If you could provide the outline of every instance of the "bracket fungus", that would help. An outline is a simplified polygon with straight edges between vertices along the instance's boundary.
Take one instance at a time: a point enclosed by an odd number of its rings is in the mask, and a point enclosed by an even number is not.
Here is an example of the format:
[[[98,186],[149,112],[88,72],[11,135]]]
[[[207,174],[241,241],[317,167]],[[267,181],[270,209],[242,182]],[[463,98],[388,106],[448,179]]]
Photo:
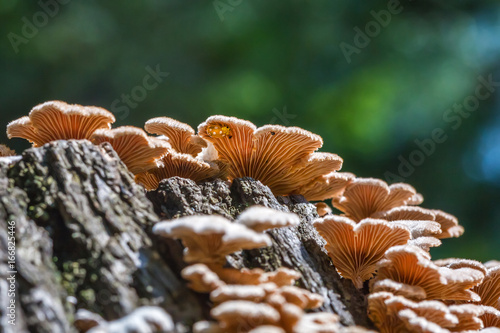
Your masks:
[[[154,306],[144,306],[136,309],[125,317],[112,321],[108,322],[99,316],[81,308],[76,314],[75,325],[78,327],[91,329],[83,329],[82,332],[93,333],[123,333],[146,332],[159,332],[172,333],[177,331],[174,322],[169,314],[165,310],[160,307]]]
[[[171,221],[159,222],[153,228],[153,232],[160,236],[181,239],[185,247],[184,260],[189,263],[199,262],[202,263],[224,263],[227,255],[245,249],[252,249],[259,248],[271,245],[271,240],[268,235],[256,232],[240,224],[232,223],[228,220],[220,216],[187,216]]]
[[[262,325],[271,325],[275,326],[279,324],[280,320],[280,315],[278,311],[268,304],[262,303],[256,303],[248,301],[231,301],[225,302],[215,307],[211,311],[211,315],[218,321],[221,328],[230,332],[244,332]]]
[[[406,244],[410,237],[410,232],[406,227],[382,220],[372,219],[365,219],[358,223],[356,223],[348,218],[339,216],[332,215],[315,221],[314,226],[327,243],[325,247],[334,265],[343,277],[351,279],[357,288],[362,288],[364,282],[372,277],[376,269],[377,262],[381,260],[388,249],[394,246],[399,245]]]
[[[175,151],[195,157],[201,152],[203,148],[207,147],[207,142],[200,137],[196,135],[194,129],[189,125],[168,117],[158,117],[149,120],[146,122],[144,127],[147,132],[154,134],[166,136]]]
[[[470,289],[481,283],[484,277],[484,273],[480,270],[468,267],[463,267],[454,269],[446,267],[441,267],[432,262],[428,253],[417,247],[410,245],[399,246],[393,247],[386,252],[385,258],[378,263],[377,268],[377,275],[373,282],[384,279],[390,279],[397,282],[420,287],[425,290],[427,300],[447,300],[480,301],[479,296]]]
[[[355,221],[359,221],[364,218],[375,217],[374,214],[386,211],[396,207],[403,206],[409,204],[418,204],[421,202],[415,200],[417,193],[413,187],[407,184],[400,183],[389,185],[382,180],[371,178],[356,178],[349,183],[346,188],[341,197],[332,199],[333,206],[341,211],[348,217]]]
[[[191,179],[196,182],[216,177],[221,174],[222,171],[216,163],[203,161],[188,154],[178,153],[171,149],[156,161],[156,166],[146,171],[137,174],[135,178],[137,183],[141,184],[149,191],[157,189],[161,180],[176,176]]]
[[[377,218],[381,218],[389,221],[404,220],[421,220],[434,221],[440,224],[442,232],[434,237],[441,239],[453,237],[458,237],[462,235],[464,231],[464,228],[458,224],[457,218],[452,215],[439,210],[434,210],[411,206],[400,206],[392,209],[388,211],[375,214]]]
[[[436,326],[429,332],[447,332],[443,329],[447,327],[452,327],[458,324],[458,318],[452,314],[448,308],[444,303],[436,301],[430,301],[414,302],[403,297],[399,296],[395,296],[387,292],[377,292],[368,296],[368,310],[369,316],[382,333],[397,332],[424,332],[421,328],[414,328],[421,325]]]
[[[0,157],[2,157],[15,156],[16,154],[14,150],[12,150],[7,146],[3,144],[0,144]]]
[[[157,166],[156,160],[166,153],[171,147],[169,143],[163,140],[147,136],[147,135],[142,129],[131,126],[123,126],[113,129],[99,129],[94,132],[90,139],[95,144],[100,144],[104,142],[109,142],[120,158],[126,165],[130,172],[136,174],[147,171]]]
[[[500,266],[494,266],[496,267],[488,268],[484,279],[481,284],[474,288],[473,291],[477,293],[481,298],[481,304],[493,307],[500,311]]]
[[[115,117],[111,112],[99,107],[70,104],[60,101],[50,101],[36,106],[30,111],[29,116],[22,117],[9,123],[7,127],[7,134],[9,138],[19,137],[28,140],[36,147],[42,146],[46,143],[57,140],[84,139],[89,139],[96,130],[102,128],[107,129],[111,128],[111,124],[115,122]]]
[[[401,296],[413,301],[424,300],[426,297],[426,293],[424,289],[418,286],[414,286],[401,283],[388,279],[384,279],[382,280],[378,280],[372,284],[370,290],[372,294],[380,292],[387,292],[392,294],[395,296]]]
[[[231,179],[245,177],[251,177],[260,181],[271,189],[275,195],[305,194],[306,199],[330,198],[343,189],[342,185],[347,182],[345,175],[337,184],[334,176],[322,177],[340,169],[343,161],[338,155],[327,153],[315,153],[323,144],[322,137],[297,127],[287,127],[276,125],[268,125],[258,128],[251,122],[232,117],[220,116],[212,116],[198,126],[198,134],[213,145],[218,154],[218,158],[228,166],[228,174]],[[319,193],[317,189],[318,183],[325,183],[331,179],[330,187],[324,185]],[[334,194],[326,193],[327,189]]]
[[[218,288],[225,285],[225,284],[219,277],[216,273],[212,271],[209,267],[204,264],[195,264],[185,268],[181,271],[181,275],[184,279],[188,281],[188,287],[193,290],[202,293],[209,293]]]
[[[269,229],[286,227],[291,226],[297,226],[300,222],[299,216],[293,213],[280,212],[280,211],[262,206],[253,206],[243,211],[237,218],[235,222],[246,226],[246,227],[258,232],[262,232]]]
[[[388,292],[376,292],[368,295],[368,302],[369,316],[382,333],[397,332],[462,332],[482,329],[484,326],[480,317],[485,312],[480,306],[469,304],[448,306],[444,303],[439,301],[425,301],[415,302],[400,296],[396,296]]]

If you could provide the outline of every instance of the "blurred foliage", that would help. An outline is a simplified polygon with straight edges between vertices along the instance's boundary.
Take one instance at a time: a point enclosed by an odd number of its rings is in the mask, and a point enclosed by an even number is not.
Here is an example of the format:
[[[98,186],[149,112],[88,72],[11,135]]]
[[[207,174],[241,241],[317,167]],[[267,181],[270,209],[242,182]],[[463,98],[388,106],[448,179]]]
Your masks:
[[[452,256],[487,260],[500,257],[500,99],[497,91],[486,99],[455,129],[457,123],[444,119],[447,109],[475,94],[479,75],[500,82],[500,4],[495,0],[400,1],[401,12],[390,16],[390,21],[347,61],[340,46],[342,42],[355,47],[356,27],[363,31],[376,13],[389,8],[391,1],[350,2],[346,1],[284,2],[229,0],[199,2],[147,0],[138,2],[122,2],[50,0],[32,1],[9,0],[0,2],[1,36],[0,51],[1,91],[0,95],[1,125],[28,113],[33,106],[44,101],[58,99],[73,103],[106,107],[117,115],[117,125],[129,124],[141,127],[148,118],[165,115],[188,123],[195,127],[212,114],[234,115],[262,125],[272,122],[305,128],[321,135],[325,142],[323,150],[337,153],[345,159],[343,170],[365,177],[385,178],[387,171],[397,174],[401,158],[407,159],[418,147],[414,141],[430,138],[433,129],[442,128],[448,138],[403,180],[413,185],[426,197],[424,207],[442,209],[457,216],[467,231],[460,239],[445,240],[441,247],[432,251],[435,258]],[[170,74],[128,113],[121,98],[143,84],[148,65]],[[7,143],[20,152],[29,145],[22,140],[16,139]],[[35,24],[36,33],[26,30],[27,23]],[[22,43],[11,43],[14,35],[24,38]],[[8,142],[2,130],[0,142]]]

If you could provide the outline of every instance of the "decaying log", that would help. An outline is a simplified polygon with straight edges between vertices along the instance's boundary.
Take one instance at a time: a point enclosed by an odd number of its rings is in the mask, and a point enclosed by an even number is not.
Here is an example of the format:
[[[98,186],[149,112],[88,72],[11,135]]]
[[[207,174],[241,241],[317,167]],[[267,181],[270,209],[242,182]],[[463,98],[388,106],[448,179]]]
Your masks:
[[[258,204],[284,211],[293,211],[303,219],[299,227],[268,231],[273,240],[273,246],[264,249],[248,251],[231,256],[227,261],[234,267],[261,267],[269,271],[284,266],[298,270],[303,276],[299,283],[303,287],[323,295],[326,301],[320,310],[339,313],[343,324],[370,326],[366,313],[366,302],[363,292],[355,289],[351,282],[340,278],[322,247],[323,242],[310,223],[317,217],[315,207],[300,196],[274,197],[267,187],[250,178],[236,180],[231,184],[218,180],[197,184],[190,180],[175,177],[163,181],[157,191],[146,193],[135,181],[108,143],[98,147],[87,141],[58,141],[41,147],[26,150],[20,158],[0,162],[0,266],[0,313],[2,317],[0,332],[76,332],[72,325],[76,309],[85,309],[99,314],[106,320],[117,319],[144,305],[157,305],[166,310],[177,324],[177,330],[188,330],[198,320],[209,319],[210,306],[206,296],[190,291],[180,276],[180,270],[186,265],[182,260],[182,247],[179,241],[159,239],[151,233],[152,225],[161,219],[169,219],[191,214],[219,214],[232,219],[248,206]],[[5,310],[9,300],[8,294],[7,221],[16,221],[16,327],[8,324]]]

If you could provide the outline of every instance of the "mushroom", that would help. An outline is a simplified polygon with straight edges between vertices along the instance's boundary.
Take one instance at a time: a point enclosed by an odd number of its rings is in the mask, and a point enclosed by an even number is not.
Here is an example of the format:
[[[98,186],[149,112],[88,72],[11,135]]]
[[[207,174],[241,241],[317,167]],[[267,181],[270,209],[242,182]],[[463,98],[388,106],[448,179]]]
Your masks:
[[[255,328],[249,331],[248,333],[285,333],[285,331],[283,328],[276,326],[267,325],[263,325]]]
[[[256,285],[269,282],[280,286],[291,285],[302,275],[294,270],[283,267],[278,268],[275,272],[265,272],[261,269],[257,268],[251,269],[244,268],[239,270],[231,268],[225,268],[215,265],[211,265],[211,269],[217,274],[222,281],[228,284],[251,285]]]
[[[319,202],[315,204],[317,211],[317,213],[319,217],[323,217],[327,215],[332,213],[332,209],[325,203],[323,202]]]
[[[381,218],[389,221],[404,220],[423,220],[434,221],[440,224],[442,232],[434,237],[441,239],[453,237],[458,237],[462,235],[464,231],[464,228],[458,224],[457,218],[452,215],[439,210],[434,210],[410,206],[400,206],[392,209],[388,211],[375,214],[376,218]]]
[[[457,317],[458,323],[453,327],[448,329],[453,332],[474,331],[482,329],[484,326],[480,316],[484,314],[485,311],[482,306],[475,305],[471,304],[464,304],[460,305],[450,305],[449,307],[450,313]]]
[[[413,206],[401,206],[390,209],[389,211],[384,211],[374,214],[374,217],[380,218],[388,221],[405,220],[422,220],[435,221],[435,214],[430,210],[424,208]]]
[[[497,267],[495,266],[500,266],[500,261],[495,260],[491,260],[486,262],[485,261],[484,266],[489,269],[490,268]]]
[[[351,279],[357,288],[362,288],[364,282],[372,277],[376,269],[377,262],[383,258],[384,254],[390,247],[398,245],[406,244],[410,237],[410,233],[408,229],[400,225],[382,220],[370,219],[365,219],[357,224],[348,218],[332,215],[315,221],[314,226],[327,243],[325,247],[334,265],[343,277]]]
[[[95,131],[91,137],[91,141],[96,144],[100,144],[104,142],[109,142],[120,158],[133,174],[144,172],[156,167],[156,160],[158,159],[169,150],[170,144],[166,141],[150,137],[141,129],[133,126],[124,126],[113,129],[99,129]]]
[[[277,326],[280,321],[280,315],[278,311],[268,304],[262,303],[256,303],[248,301],[227,301],[213,308],[209,314],[218,321],[221,328],[231,332],[236,332],[247,331],[253,328],[264,325],[270,325]]]
[[[188,287],[193,290],[202,293],[209,293],[218,288],[226,284],[219,278],[217,274],[212,271],[209,267],[203,264],[195,264],[185,268],[181,271],[181,275],[185,280],[189,281]]]
[[[219,277],[222,281],[228,284],[251,285],[258,285],[268,281],[264,278],[266,274],[262,269],[258,268],[250,269],[246,268],[240,269],[228,268],[224,268],[219,265],[210,265],[210,267]]]
[[[339,329],[339,319],[338,315],[331,313],[323,312],[318,313],[311,313],[303,315],[300,320],[295,326],[293,332],[296,333],[310,332],[313,333],[337,333]]]
[[[203,321],[198,321],[193,325],[192,329],[194,333],[227,333],[227,331],[222,329],[219,324],[219,323],[215,322]]]
[[[436,217],[435,221],[441,224],[442,234],[437,237],[441,239],[461,236],[464,232],[464,226],[458,225],[458,221],[456,217],[452,215],[439,210],[432,210]]]
[[[103,128],[107,129],[111,128],[111,123],[115,122],[115,118],[112,113],[102,108],[90,106],[83,106],[75,104],[70,104],[60,101],[49,101],[34,107],[30,112],[28,117],[23,117],[9,123],[7,127],[7,134],[9,138],[18,137],[29,140],[36,147],[42,146],[46,143],[57,140],[84,139],[90,139],[91,135],[98,129]]]
[[[446,267],[439,267],[431,261],[428,253],[417,247],[410,245],[392,247],[385,254],[385,258],[378,263],[377,268],[377,274],[375,281],[386,279],[390,279],[397,282],[420,287],[424,289],[426,293],[426,299],[431,300],[438,299],[449,300],[479,301],[479,296],[469,289],[481,283],[485,275],[479,270],[468,267],[464,267],[453,269]]]
[[[271,239],[267,235],[256,232],[240,224],[232,223],[228,220],[220,216],[187,216],[171,221],[159,222],[153,228],[154,233],[161,236],[181,239],[185,247],[184,254],[184,260],[189,263],[199,262],[204,263],[224,263],[226,255],[245,249],[254,249],[271,245]]]
[[[480,262],[473,260],[458,258],[449,258],[445,259],[441,259],[432,261],[438,266],[450,268],[451,269],[468,268],[475,269],[481,272],[485,275],[487,274],[487,268]]]
[[[221,286],[210,293],[210,298],[214,303],[219,304],[224,302],[237,300],[248,301],[259,303],[263,301],[267,296],[278,288],[275,284],[271,283],[255,285],[225,285]]]
[[[297,127],[286,127],[275,125],[268,125],[258,128],[250,122],[232,117],[218,116],[211,116],[198,127],[198,134],[213,145],[218,154],[218,158],[228,166],[228,172],[230,179],[245,177],[253,177],[269,187],[275,195],[302,194],[302,190],[310,190],[315,198],[322,197],[326,193],[316,193],[308,185],[319,182],[326,182],[329,178],[320,178],[340,169],[342,164],[342,159],[334,154],[314,152],[322,146],[322,137]],[[336,192],[338,192],[338,184],[333,184]],[[306,199],[311,200],[308,191]]]
[[[283,267],[279,267],[276,271],[272,272],[268,272],[264,274],[263,279],[266,282],[270,282],[275,284],[278,286],[286,286],[291,285],[302,276],[300,273],[294,270]]]
[[[414,286],[401,283],[388,279],[385,279],[376,281],[372,284],[370,289],[371,293],[388,292],[396,296],[401,296],[414,301],[424,300],[426,297],[426,293],[424,289],[418,286]]]
[[[357,222],[365,218],[374,216],[374,214],[386,211],[396,207],[407,205],[417,193],[414,188],[409,185],[400,183],[388,186],[383,180],[369,178],[356,178],[348,184],[342,196],[332,200],[333,206],[343,212],[348,217]]]
[[[284,328],[286,332],[293,332],[295,327],[302,317],[304,316],[305,312],[298,306],[287,302],[283,299],[281,303],[274,306],[280,314],[280,326]]]
[[[15,151],[10,149],[8,146],[1,144],[0,145],[0,157],[16,156],[14,155],[16,155]]]
[[[168,117],[157,117],[147,121],[144,127],[147,132],[154,134],[163,135],[167,137],[174,150],[180,153],[188,154],[195,157],[201,152],[203,148],[207,147],[207,142],[200,137],[196,135],[194,130],[191,126]]]
[[[489,306],[483,306],[485,305],[481,306],[483,313],[480,317],[480,318],[483,323],[484,327],[496,327],[500,328],[500,311],[497,309],[493,307]]]
[[[286,227],[291,226],[297,226],[300,222],[299,216],[293,213],[282,212],[262,206],[253,206],[243,211],[237,218],[235,222],[243,225],[257,232],[262,232],[269,229]]]
[[[434,322],[430,321],[423,317],[418,316],[415,312],[409,309],[405,309],[398,312],[398,317],[406,326],[404,331],[414,332],[437,333],[447,333],[450,331],[443,328]]]
[[[418,247],[427,252],[429,252],[431,247],[437,247],[441,245],[442,244],[441,240],[438,239],[434,237],[417,237],[419,238],[412,239],[408,241],[408,245],[412,245]]]
[[[444,303],[436,301],[430,301],[414,302],[401,296],[395,296],[387,292],[378,292],[368,295],[368,313],[370,318],[381,332],[404,332],[408,331],[415,332],[449,332],[444,328],[449,328],[458,324],[458,318],[450,312],[448,308]],[[429,330],[422,329],[428,327]]]
[[[287,303],[290,303],[295,305],[302,309],[314,309],[320,307],[323,303],[323,298],[319,295],[297,287],[293,286],[284,286],[279,288],[276,292],[283,296]]]
[[[439,223],[431,221],[405,220],[399,220],[391,222],[405,227],[410,231],[412,239],[416,239],[420,237],[427,237],[431,236],[435,237],[441,233],[441,228]]]
[[[330,172],[311,181],[298,190],[296,192],[302,195],[310,201],[319,201],[333,198],[338,197],[342,194],[348,184],[355,178],[354,174],[346,172]]]
[[[221,175],[221,170],[218,165],[212,162],[206,162],[199,159],[195,158],[188,154],[178,153],[170,149],[161,159],[157,160],[157,166],[147,171],[137,174],[135,179],[137,183],[141,184],[149,191],[157,189],[161,180],[176,176],[191,179],[196,182],[217,177]]]
[[[98,316],[94,318],[96,325],[91,324],[92,328],[85,332],[90,333],[124,333],[147,332],[163,332],[167,333],[176,331],[174,323],[170,315],[161,308],[156,306],[145,306],[138,308],[131,313],[124,317],[113,321],[107,322],[103,320],[97,320]],[[76,321],[83,320],[87,321],[86,326],[93,318],[85,314],[83,319],[78,319],[78,313]]]
[[[500,266],[495,266],[487,270],[485,277],[481,284],[474,288],[473,287],[473,291],[477,293],[481,298],[480,303],[484,305],[490,306],[500,310]]]

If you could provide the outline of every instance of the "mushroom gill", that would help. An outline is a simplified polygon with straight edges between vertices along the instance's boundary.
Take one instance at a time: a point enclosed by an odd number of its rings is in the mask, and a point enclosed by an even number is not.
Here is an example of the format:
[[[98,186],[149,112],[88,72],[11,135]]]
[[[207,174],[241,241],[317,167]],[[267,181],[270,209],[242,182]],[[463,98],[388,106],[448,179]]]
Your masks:
[[[218,116],[211,116],[198,127],[198,134],[213,145],[218,154],[218,158],[228,165],[228,174],[231,179],[245,177],[251,177],[257,179],[270,188],[274,195],[305,194],[307,200],[318,200],[332,197],[342,191],[349,179],[346,175],[337,178],[329,174],[340,169],[343,161],[338,155],[327,153],[316,153],[315,151],[321,147],[323,142],[320,136],[297,127],[287,127],[275,125],[268,125],[258,128],[250,122],[232,117]]]
[[[382,220],[370,219],[365,219],[358,223],[356,223],[348,218],[332,215],[315,221],[314,226],[326,241],[325,247],[334,265],[343,277],[351,279],[357,288],[362,288],[363,282],[371,278],[375,272],[377,262],[381,260],[388,249],[394,246],[399,245],[406,244],[410,237],[410,232],[406,227]]]
[[[165,136],[167,137],[169,142],[177,152],[191,155],[195,157],[201,152],[203,148],[207,147],[207,143],[203,139],[196,135],[194,129],[189,125],[167,117],[157,117],[147,121],[144,127],[147,132],[154,134]]]
[[[410,185],[401,183],[393,184],[389,186],[381,180],[370,178],[356,178],[349,183],[341,196],[332,200],[333,206],[341,211],[348,217],[355,221],[359,221],[364,218],[375,217],[375,214],[389,210],[393,208],[415,203],[413,200],[417,194],[416,190]]]
[[[125,126],[112,129],[99,129],[95,131],[91,137],[91,141],[95,144],[100,144],[104,142],[109,142],[131,173],[136,174],[147,171],[157,166],[156,160],[166,153],[170,149],[170,144],[166,141],[148,136],[142,129],[131,126]]]
[[[57,140],[84,139],[89,139],[96,130],[102,128],[107,129],[111,128],[111,123],[115,122],[115,117],[111,112],[99,107],[70,104],[60,101],[50,101],[36,106],[30,111],[29,116],[22,117],[8,124],[7,129],[7,134],[9,138],[18,137],[26,139],[32,143],[36,148],[46,143]]]
[[[259,248],[271,245],[271,240],[268,235],[256,232],[240,224],[232,223],[228,220],[220,216],[188,216],[171,221],[159,222],[153,228],[153,232],[160,236],[181,239],[185,247],[184,254],[184,261],[191,263],[197,262],[204,263],[224,263],[227,255],[245,249],[252,249]]]
[[[160,182],[164,179],[177,176],[191,179],[196,182],[216,177],[223,173],[219,165],[213,162],[206,162],[200,159],[193,157],[188,154],[177,153],[170,148],[160,159],[156,160],[156,166],[146,171],[138,173],[135,178],[136,182],[143,185],[148,191],[154,190],[158,188]]]
[[[388,250],[385,255],[385,259],[381,260],[377,266],[377,275],[373,282],[374,283],[379,280],[387,279],[413,286],[421,287],[425,291],[427,300],[451,300],[478,301],[480,298],[471,288],[481,283],[484,277],[484,273],[480,270],[469,267],[451,268],[438,266],[430,260],[430,254],[419,248],[411,245],[395,246]]]

